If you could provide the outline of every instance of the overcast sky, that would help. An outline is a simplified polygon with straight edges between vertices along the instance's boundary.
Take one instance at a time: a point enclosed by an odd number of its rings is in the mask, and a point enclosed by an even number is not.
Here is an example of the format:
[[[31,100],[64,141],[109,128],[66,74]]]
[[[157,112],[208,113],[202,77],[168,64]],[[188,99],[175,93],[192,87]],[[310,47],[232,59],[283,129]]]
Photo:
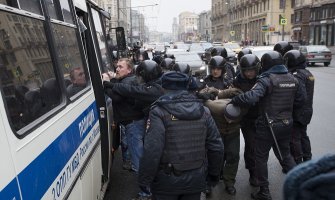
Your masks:
[[[172,32],[172,28],[173,18],[178,16],[181,12],[186,11],[194,12],[198,14],[203,11],[211,10],[211,0],[131,0],[131,5],[133,9],[138,11],[145,15],[146,20],[146,24],[150,30],[156,30],[160,32]],[[137,6],[155,5],[153,4],[158,4],[157,6],[139,7]]]

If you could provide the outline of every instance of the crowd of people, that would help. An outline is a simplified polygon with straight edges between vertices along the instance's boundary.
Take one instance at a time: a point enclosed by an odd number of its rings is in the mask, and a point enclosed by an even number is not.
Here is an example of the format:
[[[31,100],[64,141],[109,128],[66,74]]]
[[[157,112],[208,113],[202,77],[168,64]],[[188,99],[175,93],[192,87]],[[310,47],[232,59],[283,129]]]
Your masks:
[[[114,117],[114,121],[120,129],[123,168],[135,172],[138,177],[139,194],[133,199],[142,200],[195,200],[200,198],[202,192],[211,195],[211,191],[221,179],[229,196],[238,193],[235,186],[240,158],[240,129],[245,143],[244,155],[245,167],[249,172],[249,182],[252,187],[259,187],[258,191],[250,196],[254,199],[261,200],[272,199],[270,195],[267,163],[271,147],[282,166],[282,172],[286,174],[297,165],[312,159],[311,146],[307,132],[307,127],[311,120],[313,112],[314,77],[306,67],[306,58],[285,41],[276,44],[273,51],[266,52],[260,60],[250,49],[243,49],[238,55],[238,64],[236,71],[225,59],[224,52],[220,52],[209,60],[209,76],[202,78],[192,76],[190,67],[185,63],[175,63],[171,55],[150,60],[145,51],[138,52],[136,70],[132,58],[122,58],[117,61],[116,72],[103,73],[103,83],[106,95],[112,99]]]

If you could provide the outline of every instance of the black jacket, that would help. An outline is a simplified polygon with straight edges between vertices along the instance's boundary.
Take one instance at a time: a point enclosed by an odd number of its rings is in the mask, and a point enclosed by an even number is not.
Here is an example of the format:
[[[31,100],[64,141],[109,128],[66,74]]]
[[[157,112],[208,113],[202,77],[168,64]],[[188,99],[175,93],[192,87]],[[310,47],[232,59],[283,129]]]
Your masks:
[[[208,174],[212,176],[219,176],[223,155],[223,144],[220,135],[213,119],[210,114],[209,110],[192,94],[186,91],[177,91],[179,92],[170,93],[161,97],[152,108],[149,115],[150,125],[145,137],[144,146],[144,153],[140,163],[139,176],[139,182],[140,186],[146,186],[150,185],[153,192],[157,194],[163,194],[174,195],[201,192],[205,190],[207,173],[206,172],[206,167],[204,164],[198,169],[191,170],[182,172],[181,176],[175,176],[174,174],[168,175],[160,168],[161,158],[164,149],[165,139],[165,128],[163,120],[165,116],[162,110],[163,108],[179,119],[188,120],[192,120],[199,119],[204,116],[205,117],[207,129],[206,144],[208,163]]]
[[[136,120],[140,119],[144,117],[144,115],[141,109],[137,108],[135,102],[136,104],[135,99],[131,98],[128,98],[127,96],[117,93],[113,91],[114,84],[118,83],[129,86],[133,86],[137,85],[136,77],[133,75],[129,75],[119,80],[115,79],[112,79],[111,82],[103,81],[105,92],[112,100],[114,119],[117,122],[124,122],[132,120]]]
[[[241,76],[240,72],[239,72],[233,81],[233,86],[240,89],[244,92],[246,92],[252,89],[252,88],[255,84],[257,80],[256,78],[254,79],[245,79],[245,78]],[[258,116],[258,112],[259,108],[258,109],[258,104],[256,104],[253,106],[248,107],[248,112],[243,116],[242,123],[246,121],[252,121],[256,120]]]
[[[149,109],[151,104],[156,101],[159,97],[163,95],[163,90],[161,86],[161,82],[160,79],[154,81],[143,84],[137,85],[132,85],[128,84],[118,83],[113,84],[113,88],[112,91],[122,96],[135,100],[136,106],[138,108],[145,112],[143,113],[148,116]]]

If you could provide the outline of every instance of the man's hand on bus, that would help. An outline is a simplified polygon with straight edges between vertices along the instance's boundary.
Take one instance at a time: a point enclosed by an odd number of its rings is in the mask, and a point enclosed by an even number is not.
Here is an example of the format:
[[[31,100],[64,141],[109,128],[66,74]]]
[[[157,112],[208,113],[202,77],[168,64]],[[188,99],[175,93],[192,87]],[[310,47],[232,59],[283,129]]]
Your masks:
[[[107,73],[103,73],[102,76],[102,80],[105,81],[110,81],[110,78],[108,74]]]

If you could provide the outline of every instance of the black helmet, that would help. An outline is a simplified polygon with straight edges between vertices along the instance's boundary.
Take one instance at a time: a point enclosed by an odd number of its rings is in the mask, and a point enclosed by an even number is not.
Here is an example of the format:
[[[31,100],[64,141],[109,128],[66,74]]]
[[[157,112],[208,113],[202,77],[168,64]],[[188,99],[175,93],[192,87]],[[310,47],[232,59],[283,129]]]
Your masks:
[[[293,49],[293,47],[289,42],[285,41],[281,41],[277,43],[274,47],[274,51],[275,51],[279,52],[283,57],[285,53]]]
[[[214,68],[218,68],[224,70],[225,70],[226,59],[221,56],[215,56],[211,58],[208,65],[210,70]]]
[[[295,69],[300,68],[304,68],[306,67],[305,62],[306,64],[306,59],[305,57],[300,51],[296,50],[291,50],[286,53],[285,54],[283,58],[286,65],[289,71],[295,71]]]
[[[223,57],[223,58],[227,58],[228,56],[227,50],[224,48],[223,47],[219,55]]]
[[[283,65],[284,63],[283,59],[280,53],[276,51],[269,51],[262,56],[261,61],[262,72],[264,72],[271,68],[272,67],[276,65]]]
[[[173,59],[169,58],[164,58],[166,59],[163,59],[160,65],[160,67],[164,70],[171,70],[173,66],[175,63]]]
[[[238,62],[240,62],[241,58],[245,55],[249,54],[253,54],[252,53],[251,49],[247,48],[244,48],[246,49],[243,49],[238,53],[237,58]]]
[[[211,51],[211,55],[212,57],[217,56],[218,56],[222,53],[220,52],[224,49],[221,47],[213,47]]]
[[[176,63],[175,65],[174,63],[173,69],[174,71],[178,71],[185,74],[190,75],[191,75],[191,71],[190,66],[186,63]]]
[[[256,69],[259,67],[259,63],[260,61],[258,57],[256,55],[252,54],[248,54],[244,56],[243,56],[240,61],[240,68],[243,72],[243,70]]]
[[[174,55],[172,54],[165,54],[164,57],[167,58],[175,59]]]
[[[138,59],[141,54],[143,59],[142,61],[146,60],[150,60],[149,56],[146,50],[142,49],[139,49],[137,52]]]
[[[154,61],[159,65],[160,65],[163,59],[161,56],[157,55],[156,55],[154,56],[153,56],[152,60]]]
[[[145,60],[138,65],[136,69],[136,74],[137,76],[141,76],[145,82],[149,82],[153,80],[157,79],[161,76],[162,72],[162,70],[160,66],[155,62],[151,60]]]

